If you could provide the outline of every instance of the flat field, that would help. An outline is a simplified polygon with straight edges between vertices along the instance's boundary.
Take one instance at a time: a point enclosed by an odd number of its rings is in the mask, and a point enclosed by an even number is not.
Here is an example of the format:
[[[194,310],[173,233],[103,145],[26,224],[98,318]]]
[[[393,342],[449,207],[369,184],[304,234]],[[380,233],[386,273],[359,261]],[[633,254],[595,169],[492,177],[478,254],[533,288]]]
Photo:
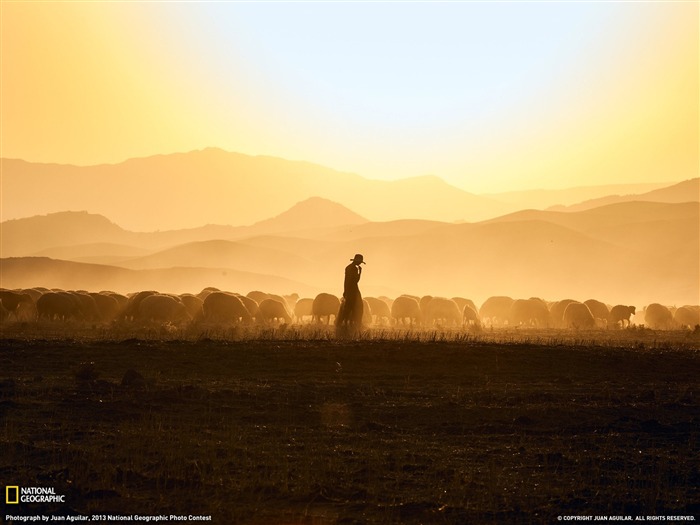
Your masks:
[[[693,516],[700,521],[700,354],[697,334],[620,333],[615,340],[584,336],[459,336],[374,333],[352,340],[337,340],[329,333],[309,338],[272,331],[250,338],[112,337],[59,337],[43,333],[21,338],[16,331],[5,331],[0,352],[0,477],[6,485],[52,487],[67,503],[5,505],[5,514],[130,515],[205,515],[217,523],[281,524],[386,523],[557,523],[559,516]]]

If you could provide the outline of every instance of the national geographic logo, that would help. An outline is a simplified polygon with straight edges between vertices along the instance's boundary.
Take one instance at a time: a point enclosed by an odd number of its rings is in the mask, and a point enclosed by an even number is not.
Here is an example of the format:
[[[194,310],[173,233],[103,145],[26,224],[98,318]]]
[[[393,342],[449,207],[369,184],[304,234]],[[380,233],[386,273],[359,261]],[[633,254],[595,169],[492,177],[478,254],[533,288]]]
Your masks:
[[[56,494],[54,487],[30,487],[6,486],[6,504],[33,503],[65,503],[65,495]]]
[[[19,486],[6,486],[6,504],[19,504]]]

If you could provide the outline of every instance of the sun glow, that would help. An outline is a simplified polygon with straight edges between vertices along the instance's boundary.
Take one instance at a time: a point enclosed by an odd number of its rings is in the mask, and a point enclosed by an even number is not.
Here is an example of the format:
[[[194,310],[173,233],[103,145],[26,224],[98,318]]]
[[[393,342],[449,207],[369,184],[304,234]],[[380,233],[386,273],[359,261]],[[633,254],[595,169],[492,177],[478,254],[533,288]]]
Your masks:
[[[430,4],[45,3],[2,2],[2,156],[44,162],[84,164],[115,163],[132,157],[217,146],[232,151],[308,160],[379,180],[432,173],[464,189],[479,192],[536,187],[560,187],[609,182],[677,181],[698,175],[698,3],[498,3]]]

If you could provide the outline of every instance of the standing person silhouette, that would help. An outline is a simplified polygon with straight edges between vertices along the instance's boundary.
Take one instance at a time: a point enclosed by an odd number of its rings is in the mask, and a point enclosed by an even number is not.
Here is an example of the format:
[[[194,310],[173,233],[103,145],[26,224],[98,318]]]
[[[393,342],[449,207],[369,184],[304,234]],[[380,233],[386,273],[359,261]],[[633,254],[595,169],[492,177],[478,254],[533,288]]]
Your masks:
[[[349,265],[345,269],[343,300],[341,306],[338,316],[338,325],[343,326],[343,325],[355,328],[360,328],[362,324],[363,312],[363,301],[358,284],[361,277],[362,269],[361,264],[365,264],[362,254],[356,254]]]

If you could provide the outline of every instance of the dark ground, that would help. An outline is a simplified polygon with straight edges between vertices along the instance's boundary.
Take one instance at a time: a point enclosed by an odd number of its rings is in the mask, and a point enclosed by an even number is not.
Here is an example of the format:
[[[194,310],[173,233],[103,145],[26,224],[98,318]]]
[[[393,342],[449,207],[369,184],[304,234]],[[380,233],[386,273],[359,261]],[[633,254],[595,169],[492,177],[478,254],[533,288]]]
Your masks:
[[[210,515],[214,523],[290,524],[373,523],[555,523],[560,515],[654,516],[693,515],[700,521],[700,352],[669,347],[636,349],[605,346],[464,341],[211,341],[92,341],[3,339],[0,354],[0,477],[4,485],[55,487],[56,494],[66,494],[66,505],[36,504],[4,505],[3,514],[35,514]]]

